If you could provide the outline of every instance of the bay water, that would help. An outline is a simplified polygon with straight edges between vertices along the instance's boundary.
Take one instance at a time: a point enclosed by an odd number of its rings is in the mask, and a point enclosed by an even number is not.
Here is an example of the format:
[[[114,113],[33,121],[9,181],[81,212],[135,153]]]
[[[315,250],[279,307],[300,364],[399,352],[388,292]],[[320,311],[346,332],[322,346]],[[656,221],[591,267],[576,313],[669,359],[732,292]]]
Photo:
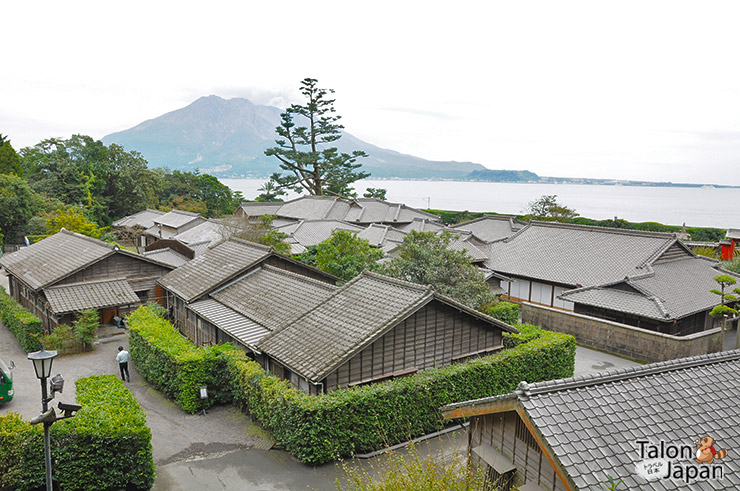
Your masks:
[[[383,180],[369,179],[356,182],[354,187],[360,197],[366,188],[387,188],[387,201],[403,203],[414,208],[428,208],[459,211],[494,212],[502,214],[523,214],[528,203],[544,195],[556,195],[559,203],[575,210],[582,216],[595,219],[612,219],[616,217],[634,222],[653,221],[665,224],[723,228],[740,228],[740,189],[704,187],[697,188],[563,184],[473,182],[468,181]],[[267,179],[233,179],[221,178],[221,182],[232,189],[241,191],[246,199],[254,199],[259,193],[258,189]],[[284,199],[298,197],[294,192]]]

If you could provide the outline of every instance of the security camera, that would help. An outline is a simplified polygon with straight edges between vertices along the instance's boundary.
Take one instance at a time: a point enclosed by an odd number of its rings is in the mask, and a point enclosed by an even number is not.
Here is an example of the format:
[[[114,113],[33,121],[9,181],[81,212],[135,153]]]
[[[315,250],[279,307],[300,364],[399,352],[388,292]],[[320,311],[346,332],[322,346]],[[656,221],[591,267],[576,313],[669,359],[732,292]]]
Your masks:
[[[62,393],[64,385],[64,380],[61,374],[58,374],[50,379],[51,398],[53,398],[56,392]]]
[[[38,416],[30,420],[30,423],[34,425],[41,423],[46,423],[50,424],[57,420],[56,414],[53,408],[49,408],[48,410],[42,413]]]

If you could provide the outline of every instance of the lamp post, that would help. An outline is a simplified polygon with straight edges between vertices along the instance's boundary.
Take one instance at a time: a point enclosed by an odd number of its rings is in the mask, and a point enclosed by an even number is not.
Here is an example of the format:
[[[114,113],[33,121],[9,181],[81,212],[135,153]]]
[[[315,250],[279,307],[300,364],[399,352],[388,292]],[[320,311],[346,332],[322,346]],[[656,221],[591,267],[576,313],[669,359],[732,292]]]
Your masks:
[[[42,350],[28,354],[28,359],[32,360],[37,378],[41,380],[42,396],[42,413],[41,417],[44,425],[44,445],[46,473],[46,487],[47,491],[52,491],[52,473],[50,447],[49,429],[54,419],[52,416],[51,421],[47,421],[48,403],[50,399],[47,395],[47,387],[46,380],[50,377],[53,359],[57,355],[57,351],[46,351],[42,345]]]

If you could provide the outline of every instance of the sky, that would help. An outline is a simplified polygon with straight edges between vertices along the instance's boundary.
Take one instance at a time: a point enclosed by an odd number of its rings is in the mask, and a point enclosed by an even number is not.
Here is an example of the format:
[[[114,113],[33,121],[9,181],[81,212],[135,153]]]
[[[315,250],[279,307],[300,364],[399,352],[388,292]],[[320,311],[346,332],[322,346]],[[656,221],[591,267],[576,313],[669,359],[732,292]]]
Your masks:
[[[335,89],[336,107],[346,131],[372,144],[432,160],[473,161],[493,169],[527,169],[540,175],[727,184],[740,185],[740,4],[736,2],[632,1],[480,1],[282,1],[278,2],[132,0],[121,2],[39,0],[32,2],[8,2],[2,8],[0,90],[0,133],[8,136],[16,150],[47,138],[86,134],[97,139],[188,105],[200,96],[245,97],[256,103],[282,107],[302,100],[298,88],[303,77],[317,78],[321,87]]]

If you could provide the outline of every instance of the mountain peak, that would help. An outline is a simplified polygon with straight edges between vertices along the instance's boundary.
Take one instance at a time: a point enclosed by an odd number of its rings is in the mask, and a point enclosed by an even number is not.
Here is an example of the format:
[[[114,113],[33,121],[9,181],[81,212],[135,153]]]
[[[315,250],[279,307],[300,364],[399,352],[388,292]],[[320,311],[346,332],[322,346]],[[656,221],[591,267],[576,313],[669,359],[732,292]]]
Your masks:
[[[280,123],[281,110],[275,107],[255,104],[245,98],[225,99],[217,95],[201,96],[187,106],[142,123],[132,128],[105,136],[102,140],[105,144],[116,143],[129,150],[136,150],[146,158],[152,167],[166,166],[172,169],[193,170],[197,167],[204,172],[210,172],[221,177],[265,177],[279,170],[278,160],[264,155],[265,150],[275,145],[276,134],[275,129]],[[486,169],[479,164],[430,161],[377,147],[345,133],[345,137],[337,141],[336,145],[341,151],[364,150],[371,156],[361,160],[364,169],[376,177],[423,178],[461,178],[473,171]]]

